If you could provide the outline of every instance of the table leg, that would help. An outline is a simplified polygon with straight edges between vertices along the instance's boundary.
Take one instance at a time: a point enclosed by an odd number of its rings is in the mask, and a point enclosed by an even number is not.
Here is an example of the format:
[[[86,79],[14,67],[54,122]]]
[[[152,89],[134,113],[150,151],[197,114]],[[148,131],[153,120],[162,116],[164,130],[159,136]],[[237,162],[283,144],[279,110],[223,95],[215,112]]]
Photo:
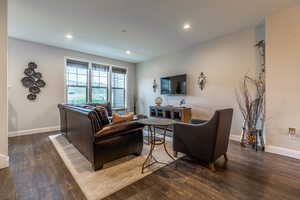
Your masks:
[[[152,155],[155,145],[156,144],[152,142],[153,138],[153,134],[152,131],[151,126],[148,126],[148,127],[150,131],[150,138],[149,136],[149,132],[148,134],[149,140],[148,140],[150,144],[150,151],[147,157],[142,166],[142,173],[144,173],[144,170],[147,166],[146,165],[149,160],[150,160],[150,162],[153,157],[153,155]],[[155,135],[154,136],[155,138]]]
[[[147,157],[142,166],[142,173],[144,173],[144,169],[148,167],[149,167],[155,163],[167,164],[169,163],[164,163],[157,160],[153,155],[153,151],[155,147],[155,145],[160,145],[162,144],[164,147],[164,149],[167,154],[171,159],[176,160],[168,151],[166,145],[166,136],[167,128],[169,127],[165,127],[163,135],[163,139],[161,143],[160,144],[157,144],[156,139],[156,130],[155,126],[151,126],[149,125],[150,134],[148,135],[149,137],[150,151]],[[148,162],[150,162],[151,163],[147,165]],[[153,158],[153,160],[152,164],[151,162]]]
[[[176,160],[168,151],[166,147],[166,140],[165,142],[166,138],[167,127],[168,129],[167,125],[164,130],[163,141],[163,145],[165,150],[169,157],[173,159],[174,160]]]
[[[148,145],[150,145],[151,135],[150,137],[151,132],[151,128],[152,127],[148,126]]]
[[[147,136],[148,140],[147,138],[147,143],[145,144],[150,145],[150,127],[148,124],[147,129]]]

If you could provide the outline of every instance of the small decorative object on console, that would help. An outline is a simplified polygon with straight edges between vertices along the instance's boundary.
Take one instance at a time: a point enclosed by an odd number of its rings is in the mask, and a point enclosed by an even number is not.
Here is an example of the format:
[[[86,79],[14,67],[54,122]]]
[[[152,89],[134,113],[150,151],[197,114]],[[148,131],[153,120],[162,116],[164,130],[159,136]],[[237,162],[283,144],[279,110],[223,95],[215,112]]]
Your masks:
[[[207,81],[207,77],[205,76],[203,72],[201,72],[200,76],[198,78],[198,84],[201,90],[203,90]]]
[[[28,65],[28,67],[24,70],[24,74],[26,75],[21,81],[24,87],[29,88],[30,95],[27,95],[27,99],[31,101],[36,100],[37,95],[36,94],[40,93],[40,88],[45,87],[46,83],[42,80],[41,81],[42,75],[40,72],[36,72],[35,69],[38,67],[37,64],[33,62],[29,62]]]
[[[179,107],[184,107],[185,103],[185,99],[183,99],[181,100],[179,105],[181,106]]]
[[[157,97],[155,100],[155,104],[158,106],[161,106],[162,102],[163,104],[163,99],[161,97]]]

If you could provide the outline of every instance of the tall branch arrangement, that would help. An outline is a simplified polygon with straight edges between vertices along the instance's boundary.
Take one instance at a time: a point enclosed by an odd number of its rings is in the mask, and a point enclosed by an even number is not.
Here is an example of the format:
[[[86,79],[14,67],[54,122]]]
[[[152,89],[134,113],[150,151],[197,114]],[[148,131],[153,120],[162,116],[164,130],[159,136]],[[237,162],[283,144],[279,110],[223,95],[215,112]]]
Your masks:
[[[241,112],[245,121],[244,128],[245,128],[251,131],[252,130],[257,130],[258,128],[259,121],[263,121],[264,120],[265,112],[264,105],[265,107],[265,86],[264,81],[263,81],[259,79],[254,79],[248,76],[245,76],[240,88],[236,93],[238,105]]]
[[[260,142],[260,146],[263,152],[264,150],[264,141],[263,134],[265,119],[265,41],[263,40],[258,42],[255,46],[259,54],[260,68],[257,78],[253,78],[249,76],[244,76],[243,82],[238,90],[236,90],[236,95],[239,108],[242,114],[244,119],[243,130],[241,140],[241,145],[244,146],[248,144],[253,146],[252,148],[258,149],[258,142]]]

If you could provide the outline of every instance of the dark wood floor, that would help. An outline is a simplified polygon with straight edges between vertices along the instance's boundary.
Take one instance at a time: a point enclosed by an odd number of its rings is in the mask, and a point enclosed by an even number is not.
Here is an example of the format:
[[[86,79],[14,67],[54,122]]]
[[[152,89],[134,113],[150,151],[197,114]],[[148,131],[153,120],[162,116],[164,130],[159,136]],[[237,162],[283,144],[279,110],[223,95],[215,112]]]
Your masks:
[[[177,169],[174,163],[161,169],[139,181],[106,198],[106,200],[121,200],[128,199],[135,200],[150,199],[163,199],[185,200],[189,199],[206,200],[212,199],[217,200],[222,199],[251,200],[300,199],[300,161],[298,160],[267,153],[257,152],[247,149],[242,149],[237,143],[231,142],[228,155],[229,159],[227,166],[223,166],[223,158],[217,162],[217,172],[213,173],[208,170],[194,161],[184,158],[177,161]],[[13,199],[52,199],[85,199],[82,193],[65,166],[54,148],[48,138],[48,134],[40,134],[36,135],[9,138],[10,169],[0,170],[0,200]]]

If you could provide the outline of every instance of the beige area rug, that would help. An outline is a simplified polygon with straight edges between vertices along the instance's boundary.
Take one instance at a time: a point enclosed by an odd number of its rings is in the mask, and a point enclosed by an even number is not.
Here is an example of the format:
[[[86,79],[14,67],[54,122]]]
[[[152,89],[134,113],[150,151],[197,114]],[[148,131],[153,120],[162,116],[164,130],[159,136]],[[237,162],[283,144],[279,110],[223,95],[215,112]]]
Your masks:
[[[145,169],[143,175],[141,172],[142,165],[148,154],[150,147],[149,145],[144,144],[143,151],[141,156],[128,156],[112,162],[105,164],[103,169],[95,172],[92,168],[90,162],[71,144],[67,140],[62,134],[50,136],[49,137],[60,156],[76,181],[87,198],[89,200],[99,200],[137,181],[166,165],[157,163]],[[174,161],[166,154],[162,145],[155,147],[153,155],[160,161],[167,163],[170,163]],[[168,139],[167,144],[168,152],[172,153],[172,144],[171,139]],[[183,155],[179,155],[178,158],[182,156]]]

